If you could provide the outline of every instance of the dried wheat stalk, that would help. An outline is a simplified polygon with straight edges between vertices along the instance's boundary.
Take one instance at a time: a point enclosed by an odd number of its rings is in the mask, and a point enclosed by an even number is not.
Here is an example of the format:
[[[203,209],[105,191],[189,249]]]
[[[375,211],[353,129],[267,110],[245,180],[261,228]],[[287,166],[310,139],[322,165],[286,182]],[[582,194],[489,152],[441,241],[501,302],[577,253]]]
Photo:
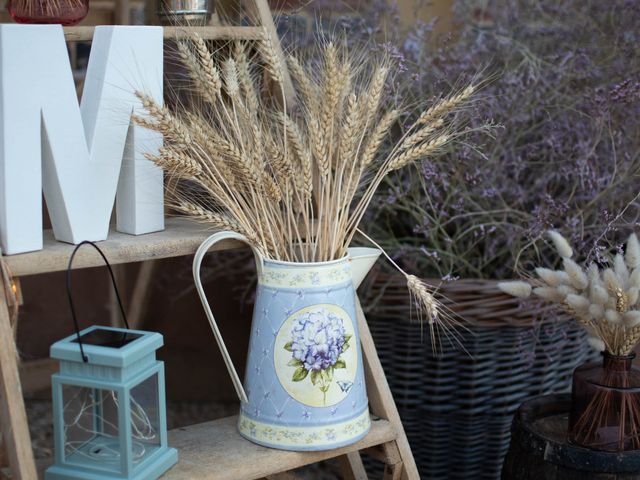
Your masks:
[[[375,191],[390,172],[438,153],[455,135],[450,125],[450,115],[473,95],[473,86],[444,99],[427,109],[390,150],[381,149],[392,128],[405,111],[389,108],[383,100],[391,65],[387,58],[378,59],[369,67],[370,77],[335,44],[329,43],[324,47],[321,65],[313,70],[304,67],[301,61],[292,56],[288,60],[299,95],[297,109],[291,112],[258,94],[265,88],[256,69],[262,64],[276,86],[282,87],[283,72],[270,39],[266,34],[257,44],[261,62],[252,61],[244,44],[236,44],[227,59],[216,59],[202,39],[195,35],[192,40],[178,44],[178,53],[190,76],[193,91],[201,98],[201,103],[187,109],[180,107],[172,111],[156,103],[144,93],[137,93],[148,115],[134,117],[139,124],[163,133],[165,145],[159,155],[148,157],[165,170],[171,188],[168,193],[171,203],[178,211],[218,227],[241,232],[267,258],[299,262],[322,262],[344,257]],[[438,320],[438,309],[430,287],[403,271],[417,304],[434,325]]]

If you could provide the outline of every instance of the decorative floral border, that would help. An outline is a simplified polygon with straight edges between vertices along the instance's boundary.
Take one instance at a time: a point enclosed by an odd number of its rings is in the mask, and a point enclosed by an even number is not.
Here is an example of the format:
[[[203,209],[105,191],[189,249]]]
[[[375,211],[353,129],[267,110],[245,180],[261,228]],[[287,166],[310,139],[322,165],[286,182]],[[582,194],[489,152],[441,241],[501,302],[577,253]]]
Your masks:
[[[263,423],[252,419],[241,413],[238,422],[238,428],[242,434],[256,441],[284,447],[329,447],[345,443],[364,434],[370,427],[371,423],[368,408],[363,413],[352,419],[345,422],[322,426],[282,426]]]
[[[287,268],[264,265],[260,279],[260,283],[267,286],[286,288],[301,288],[331,286],[344,282],[352,278],[350,263],[346,261],[335,265],[302,267],[298,266]]]

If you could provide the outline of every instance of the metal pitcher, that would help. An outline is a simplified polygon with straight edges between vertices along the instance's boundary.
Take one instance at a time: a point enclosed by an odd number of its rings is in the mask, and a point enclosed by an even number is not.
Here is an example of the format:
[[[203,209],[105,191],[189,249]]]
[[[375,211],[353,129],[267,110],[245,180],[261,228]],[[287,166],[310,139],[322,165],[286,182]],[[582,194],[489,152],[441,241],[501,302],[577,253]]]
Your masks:
[[[206,239],[196,252],[193,267],[195,284],[215,337],[241,402],[238,426],[240,434],[253,442],[269,447],[290,450],[326,450],[354,443],[366,435],[370,427],[370,422],[355,304],[355,290],[380,255],[380,250],[369,248],[350,248],[346,257],[333,261],[314,263],[294,263],[267,259],[254,249],[258,275],[258,281],[244,385],[240,380],[223,341],[201,283],[200,268],[205,254],[217,241],[235,239],[247,242],[245,236],[232,232],[219,232]]]

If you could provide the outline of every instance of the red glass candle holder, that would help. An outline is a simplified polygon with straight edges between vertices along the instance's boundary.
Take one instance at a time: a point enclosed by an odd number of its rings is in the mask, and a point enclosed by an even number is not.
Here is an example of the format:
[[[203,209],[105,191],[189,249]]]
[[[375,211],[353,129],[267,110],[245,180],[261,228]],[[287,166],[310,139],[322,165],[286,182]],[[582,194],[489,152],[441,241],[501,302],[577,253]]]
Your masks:
[[[615,356],[604,352],[602,363],[594,363],[582,365],[575,370],[573,375],[572,404],[569,421],[569,441],[574,444],[595,450],[612,451],[617,452],[640,449],[640,370],[631,363],[636,355],[624,356]]]
[[[88,13],[89,7],[89,0],[9,0],[7,4],[8,11],[13,19],[18,23],[31,24],[61,24],[65,26],[75,25],[85,18]]]

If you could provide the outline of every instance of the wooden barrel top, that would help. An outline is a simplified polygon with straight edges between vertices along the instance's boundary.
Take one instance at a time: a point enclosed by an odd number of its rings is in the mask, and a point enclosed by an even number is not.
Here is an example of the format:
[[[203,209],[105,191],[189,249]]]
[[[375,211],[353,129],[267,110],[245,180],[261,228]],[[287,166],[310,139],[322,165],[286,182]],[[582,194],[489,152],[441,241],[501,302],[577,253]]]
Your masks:
[[[503,478],[508,478],[507,471],[514,466],[514,462],[520,462],[524,459],[535,464],[543,462],[559,474],[562,471],[578,471],[613,475],[611,478],[640,478],[640,451],[614,452],[595,451],[570,444],[567,440],[568,418],[570,407],[570,394],[565,394],[539,396],[524,403],[519,409],[514,418],[512,430],[512,441],[503,472]],[[597,476],[583,476],[582,478],[606,478]],[[563,478],[561,475],[548,478]]]

